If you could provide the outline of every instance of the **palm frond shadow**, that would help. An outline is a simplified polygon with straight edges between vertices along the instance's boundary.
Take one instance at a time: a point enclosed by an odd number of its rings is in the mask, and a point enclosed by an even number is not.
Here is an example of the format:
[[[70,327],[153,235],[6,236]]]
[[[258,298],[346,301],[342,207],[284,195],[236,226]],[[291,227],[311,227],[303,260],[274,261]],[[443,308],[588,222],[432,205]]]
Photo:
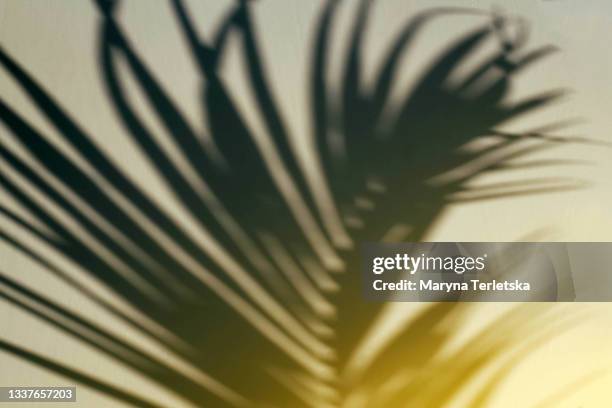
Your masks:
[[[474,189],[468,183],[486,172],[502,171],[514,165],[514,160],[570,140],[550,138],[536,130],[529,135],[513,135],[495,130],[499,125],[549,105],[563,94],[556,90],[511,105],[504,101],[515,75],[554,50],[550,46],[523,53],[525,27],[519,25],[519,35],[508,39],[504,32],[514,21],[475,10],[444,7],[420,13],[402,29],[382,65],[372,90],[363,85],[361,58],[370,1],[362,1],[348,47],[340,98],[331,97],[328,75],[330,33],[339,2],[329,0],[320,17],[314,44],[310,88],[313,135],[323,175],[322,190],[314,188],[301,169],[287,125],[269,85],[257,40],[250,2],[241,1],[226,15],[210,44],[200,39],[181,0],[173,0],[174,11],[201,77],[200,103],[214,142],[224,161],[218,162],[204,146],[202,132],[190,124],[131,43],[115,17],[117,2],[99,0],[99,65],[109,99],[126,133],[210,241],[201,242],[188,233],[95,144],[94,138],[7,52],[0,48],[0,64],[63,138],[94,171],[85,171],[4,101],[0,100],[0,119],[31,157],[29,162],[0,143],[0,156],[7,168],[48,200],[42,204],[12,176],[0,172],[0,186],[29,213],[35,223],[1,205],[2,217],[77,265],[129,305],[129,313],[81,285],[39,251],[37,246],[0,229],[0,238],[137,331],[163,346],[180,364],[172,364],[133,345],[106,328],[10,278],[7,270],[0,273],[0,297],[48,324],[138,372],[187,401],[200,406],[338,406],[367,384],[362,406],[399,406],[416,397],[411,392],[433,372],[451,373],[453,364],[471,374],[502,353],[506,334],[530,327],[516,318],[480,349],[465,361],[446,360],[420,376],[405,375],[399,370],[428,367],[453,334],[467,308],[459,304],[433,304],[403,329],[362,372],[348,372],[354,353],[384,305],[362,302],[355,242],[388,239],[390,230],[400,230],[397,240],[420,241],[450,203],[571,189],[581,186],[572,180],[544,179],[526,180]],[[429,67],[389,120],[385,115],[400,61],[427,22],[451,14],[478,15],[488,22],[457,40]],[[221,76],[223,54],[229,35],[238,35],[250,86],[273,147],[271,154],[263,152]],[[4,341],[0,349],[135,406],[156,406],[144,397],[114,388],[101,380]],[[188,177],[161,146],[128,97],[119,72],[120,63],[125,66],[197,179]],[[499,41],[499,51],[458,83],[450,84],[450,75],[486,41]],[[462,153],[460,147],[490,134],[503,138],[501,143]],[[561,160],[555,162],[531,161],[530,167],[572,164]],[[71,223],[49,211],[48,204],[61,209]],[[330,195],[333,208],[325,207],[318,190]],[[449,373],[449,390],[463,385]],[[438,176],[450,173],[456,177],[431,183]],[[442,399],[432,399],[429,406],[442,406]],[[334,148],[340,134],[343,150]]]

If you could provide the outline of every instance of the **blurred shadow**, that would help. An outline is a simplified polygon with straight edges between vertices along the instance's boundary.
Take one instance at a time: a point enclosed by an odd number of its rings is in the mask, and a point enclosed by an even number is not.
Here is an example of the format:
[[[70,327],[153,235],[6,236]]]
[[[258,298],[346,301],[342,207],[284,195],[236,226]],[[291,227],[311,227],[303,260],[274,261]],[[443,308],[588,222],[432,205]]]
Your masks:
[[[362,54],[371,1],[361,1],[350,38],[338,97],[333,97],[327,74],[331,31],[340,1],[327,1],[318,20],[311,64],[310,107],[314,141],[323,178],[314,187],[301,169],[289,129],[271,90],[256,36],[251,2],[243,0],[231,8],[208,43],[200,39],[181,0],[172,0],[173,9],[200,76],[200,103],[214,144],[223,158],[219,160],[204,146],[204,134],[192,126],[130,42],[115,16],[118,1],[97,0],[99,67],[109,101],[129,137],[188,214],[211,239],[203,243],[186,231],[114,162],[43,87],[4,50],[0,49],[0,64],[69,145],[94,171],[85,171],[1,99],[0,119],[31,157],[30,163],[13,153],[7,142],[0,143],[0,156],[14,176],[0,174],[0,185],[36,222],[0,206],[3,218],[70,260],[131,307],[130,314],[103,299],[45,258],[34,242],[27,242],[1,229],[0,238],[137,331],[163,346],[169,355],[158,358],[120,338],[112,331],[0,273],[0,297],[193,403],[200,406],[335,406],[364,384],[345,378],[347,364],[384,305],[362,301],[357,250],[341,244],[343,233],[353,242],[384,240],[391,231],[403,230],[397,241],[421,241],[449,204],[573,189],[581,185],[566,179],[538,179],[470,188],[469,183],[484,173],[501,171],[514,165],[514,160],[568,141],[536,132],[517,136],[495,130],[502,124],[549,105],[563,94],[558,90],[513,103],[506,102],[513,78],[528,66],[555,51],[549,46],[525,52],[526,26],[514,20],[473,9],[438,8],[419,13],[403,27],[380,66],[372,90],[363,85]],[[432,304],[393,339],[367,369],[367,406],[404,406],[421,380],[410,382],[397,394],[380,395],[387,381],[404,369],[437,370],[439,380],[452,366],[471,376],[505,350],[498,338],[460,363],[452,359],[438,367],[429,364],[448,341],[466,310],[457,304]],[[449,15],[473,16],[486,23],[452,42],[424,72],[416,87],[394,106],[388,106],[401,60],[428,22]],[[238,36],[247,80],[255,98],[255,107],[273,147],[263,150],[221,75],[223,53],[230,35]],[[135,406],[156,406],[151,402],[11,344],[0,341],[0,349]],[[129,99],[122,72],[128,72],[163,126],[166,135],[196,177],[189,177],[168,153]],[[486,42],[494,42],[499,50],[457,82],[450,76]],[[528,327],[516,319],[495,325],[501,336]],[[500,142],[469,151],[460,148],[486,136],[497,136]],[[576,164],[569,161],[529,162],[531,168]],[[322,208],[320,190],[333,197],[332,208]],[[453,392],[464,384],[447,377]],[[170,355],[182,362],[179,366],[167,362]],[[49,209],[60,208],[70,222]],[[518,28],[513,39],[506,35],[510,28]],[[14,180],[17,174],[30,188]],[[47,201],[36,200],[33,189]]]

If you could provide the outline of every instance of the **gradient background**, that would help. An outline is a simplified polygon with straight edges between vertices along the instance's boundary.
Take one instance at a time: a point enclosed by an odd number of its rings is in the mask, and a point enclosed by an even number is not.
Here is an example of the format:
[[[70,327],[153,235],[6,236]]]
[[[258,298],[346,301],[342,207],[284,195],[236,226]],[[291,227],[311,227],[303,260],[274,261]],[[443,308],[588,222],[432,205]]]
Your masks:
[[[612,61],[609,45],[612,34],[612,3],[606,0],[514,0],[510,2],[381,0],[376,3],[367,38],[367,67],[372,69],[399,26],[417,10],[436,5],[472,6],[488,10],[495,8],[526,17],[531,24],[531,45],[553,44],[560,48],[560,52],[521,75],[513,92],[518,97],[557,87],[572,90],[564,101],[510,125],[515,130],[561,118],[580,120],[561,133],[611,141]],[[130,163],[122,168],[187,228],[192,226],[166,188],[150,175],[153,171],[126,137],[107,100],[97,66],[96,35],[97,10],[87,1],[0,0],[0,45],[25,66],[84,125],[117,163]],[[612,149],[604,147],[564,145],[540,156],[589,160],[588,165],[544,170],[589,182],[588,188],[576,191],[452,206],[428,237],[429,241],[511,241],[536,234],[537,239],[553,241],[612,241]],[[571,407],[606,407],[612,403],[612,313],[611,304],[566,304],[554,306],[563,312],[583,311],[584,320],[570,331],[551,340],[535,354],[517,364],[493,400],[496,407],[531,406],[557,392],[571,389],[575,391],[550,406]],[[300,147],[308,131],[306,82],[312,31],[322,1],[260,0],[254,9],[260,42],[274,90]],[[121,23],[142,55],[193,123],[202,123],[197,101],[197,78],[169,5],[160,1],[125,1],[120,9]],[[177,398],[70,338],[68,338],[5,303],[0,303],[0,337],[100,376],[123,387],[132,387],[168,406],[177,406]],[[121,324],[48,275],[22,255],[0,244],[0,268],[27,284],[43,289],[67,306],[87,314],[110,328]],[[432,23],[409,56],[398,91],[408,88],[415,76],[449,38],[474,24],[466,18],[448,18]],[[51,385],[71,384],[63,379],[0,352],[0,386]],[[7,76],[0,75],[0,93],[15,109],[51,136],[54,132]],[[196,0],[187,3],[203,35],[210,31],[232,1]],[[474,310],[457,338],[458,343],[508,305],[485,304],[470,306]],[[375,332],[372,343],[420,307],[412,304],[393,304]],[[246,87],[238,65],[228,62],[225,76],[234,80],[233,95],[244,102],[245,115],[249,116]],[[347,1],[335,32],[334,49],[341,49],[357,2]],[[78,406],[110,406],[117,403],[77,385]],[[595,372],[597,378],[575,389],[567,386]],[[124,335],[147,347],[154,347],[125,328]],[[159,128],[152,113],[140,104],[152,127]],[[308,149],[303,145],[304,162],[308,162]],[[3,203],[11,204],[11,199],[0,196]],[[5,137],[6,129],[0,127],[0,137]],[[131,92],[138,103],[138,92]]]

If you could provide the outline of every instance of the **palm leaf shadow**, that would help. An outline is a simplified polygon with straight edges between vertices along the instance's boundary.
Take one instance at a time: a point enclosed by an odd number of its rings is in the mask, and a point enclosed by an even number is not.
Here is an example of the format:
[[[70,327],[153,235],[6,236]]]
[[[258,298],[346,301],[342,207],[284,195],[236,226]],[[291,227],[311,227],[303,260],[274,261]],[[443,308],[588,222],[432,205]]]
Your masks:
[[[2,206],[3,217],[76,264],[128,304],[134,312],[129,315],[77,283],[30,244],[1,229],[0,238],[142,334],[160,344],[182,363],[173,366],[126,342],[107,329],[0,273],[0,297],[198,406],[333,406],[349,397],[360,384],[345,380],[354,353],[383,306],[362,302],[357,278],[358,257],[350,242],[380,240],[397,225],[407,226],[400,240],[421,241],[449,203],[576,188],[576,184],[566,180],[529,180],[475,190],[467,184],[485,172],[502,170],[516,159],[561,142],[535,136],[536,146],[523,147],[524,138],[498,133],[496,126],[549,105],[562,94],[550,92],[508,106],[504,101],[515,74],[552,51],[549,46],[521,55],[524,38],[503,38],[499,51],[456,85],[449,82],[450,74],[485,41],[497,41],[511,22],[499,16],[453,43],[427,70],[389,122],[385,113],[401,58],[428,21],[451,14],[487,15],[479,11],[454,8],[435,9],[418,14],[394,41],[371,90],[363,85],[361,58],[370,2],[362,1],[348,47],[340,98],[331,98],[327,76],[329,37],[339,2],[329,1],[322,11],[315,40],[310,86],[313,135],[325,179],[320,181],[333,200],[332,212],[322,210],[320,198],[303,173],[290,143],[291,135],[269,85],[257,41],[250,2],[241,1],[228,12],[209,45],[200,40],[181,1],[173,1],[174,10],[201,77],[201,104],[214,142],[224,160],[220,164],[203,145],[201,132],[192,126],[137,53],[114,16],[118,2],[99,1],[99,63],[109,99],[126,132],[190,216],[212,240],[200,243],[176,222],[95,145],[94,139],[6,52],[0,49],[0,63],[63,138],[94,171],[84,170],[0,99],[0,119],[37,165],[32,166],[1,143],[0,156],[11,170],[49,200],[43,204],[11,177],[0,173],[0,185],[36,220],[35,224]],[[385,380],[395,376],[397,359],[410,359],[414,367],[425,366],[444,347],[464,311],[454,303],[430,306],[398,335],[359,378],[372,374],[377,380],[368,391],[374,405]],[[229,35],[238,35],[247,77],[279,165],[271,167],[220,74],[222,57]],[[119,73],[123,64],[164,127],[169,138],[197,177],[188,177],[161,146],[130,100]],[[136,406],[155,406],[144,398],[111,387],[99,380],[9,343],[0,342],[1,349]],[[501,143],[464,154],[458,150],[464,144],[495,133],[506,137]],[[478,161],[451,181],[432,184],[430,179]],[[80,228],[78,233],[46,207],[48,203],[59,208]],[[497,354],[476,355],[467,372],[476,371]],[[411,384],[386,402],[399,405],[410,399]],[[339,156],[331,138],[341,134],[345,152]]]

